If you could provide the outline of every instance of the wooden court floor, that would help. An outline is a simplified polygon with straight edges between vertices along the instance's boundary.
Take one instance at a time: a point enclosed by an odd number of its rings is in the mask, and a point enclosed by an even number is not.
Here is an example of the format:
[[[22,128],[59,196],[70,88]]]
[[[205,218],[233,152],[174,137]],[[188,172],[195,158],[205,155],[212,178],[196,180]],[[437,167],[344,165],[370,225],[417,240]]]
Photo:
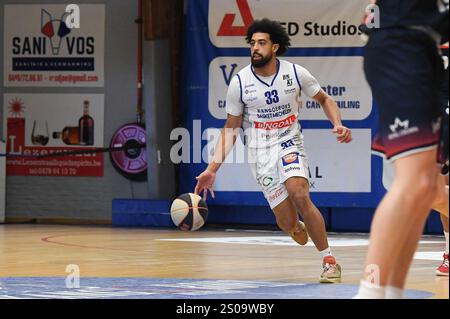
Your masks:
[[[178,278],[251,281],[271,281],[289,283],[316,283],[321,270],[321,259],[310,241],[307,246],[298,246],[288,237],[281,232],[241,230],[202,229],[196,232],[185,232],[174,229],[114,228],[106,226],[13,225],[0,225],[0,286],[2,278],[19,277],[67,277],[66,267],[73,264],[78,265],[81,277],[148,278]],[[439,260],[421,259],[414,259],[407,281],[407,288],[431,293],[430,298],[449,298],[449,284],[448,277],[435,277],[435,269],[440,264],[444,242],[443,236],[435,237],[424,237],[418,249],[419,253],[426,256],[432,254],[439,256]],[[342,285],[357,285],[361,277],[363,261],[367,250],[367,236],[350,234],[330,234],[330,243],[334,254],[343,268],[343,276]]]

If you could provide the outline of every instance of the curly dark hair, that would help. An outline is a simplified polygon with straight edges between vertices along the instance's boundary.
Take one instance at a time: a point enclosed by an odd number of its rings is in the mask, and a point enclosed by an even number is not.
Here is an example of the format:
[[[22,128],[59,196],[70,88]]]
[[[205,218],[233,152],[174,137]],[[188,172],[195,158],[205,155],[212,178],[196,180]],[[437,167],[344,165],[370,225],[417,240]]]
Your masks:
[[[279,48],[276,55],[282,55],[287,52],[291,44],[290,39],[287,33],[283,27],[279,22],[270,20],[267,18],[265,18],[261,20],[255,20],[248,28],[247,32],[246,41],[250,44],[253,34],[259,32],[264,33],[269,33],[271,40],[274,44],[279,44]]]

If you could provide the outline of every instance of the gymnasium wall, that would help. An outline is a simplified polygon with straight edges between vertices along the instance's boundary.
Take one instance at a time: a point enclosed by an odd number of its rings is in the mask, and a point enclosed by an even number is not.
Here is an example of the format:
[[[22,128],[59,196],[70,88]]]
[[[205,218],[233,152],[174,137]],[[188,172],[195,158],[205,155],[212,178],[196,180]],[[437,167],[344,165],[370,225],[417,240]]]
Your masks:
[[[186,13],[184,37],[181,103],[178,105],[170,88],[173,83],[171,76],[170,43],[164,39],[144,42],[144,102],[148,126],[149,182],[132,182],[122,176],[112,167],[108,154],[104,156],[102,176],[6,176],[6,216],[9,221],[26,221],[32,218],[49,219],[79,219],[89,222],[97,221],[110,223],[113,199],[142,200],[152,209],[151,199],[173,200],[176,186],[179,194],[193,191],[196,177],[206,166],[205,162],[179,164],[179,178],[175,183],[175,173],[169,155],[173,141],[167,140],[174,122],[186,128],[194,139],[205,130],[212,132],[223,126],[223,95],[227,87],[227,79],[248,61],[248,51],[243,40],[227,42],[211,35],[210,28],[217,28],[226,14],[236,14],[235,26],[243,23],[240,11],[248,3],[256,19],[265,12],[253,6],[278,2],[250,0],[229,1],[217,0],[186,0]],[[306,119],[302,121],[315,188],[312,192],[312,198],[323,214],[330,231],[368,231],[375,207],[385,192],[383,181],[384,168],[381,159],[370,154],[370,138],[376,131],[377,112],[361,76],[353,64],[361,64],[362,44],[358,38],[344,37],[329,47],[325,44],[320,47],[297,38],[287,58],[302,65],[306,61],[312,73],[321,76],[321,85],[343,86],[358,93],[345,99],[342,103],[361,103],[365,107],[345,110],[344,123],[354,130],[356,138],[351,148],[338,150],[332,155],[326,152],[333,141],[327,140],[322,149],[323,136],[330,128],[326,120],[318,115],[321,111],[310,109]],[[14,1],[0,0],[0,91],[1,137],[5,139],[4,115],[6,106],[3,97],[26,94],[99,94],[104,96],[102,125],[103,147],[108,146],[113,134],[121,125],[135,121],[137,98],[136,79],[137,27],[134,21],[137,15],[137,0],[78,0],[77,4],[105,4],[104,65],[104,85],[97,87],[4,87],[4,4],[68,4],[61,0],[41,1],[24,0]],[[265,200],[243,165],[225,167],[218,179],[216,199],[209,199],[210,212],[208,224],[276,224]],[[280,13],[291,33],[299,34],[296,29],[309,18],[305,10],[295,14],[289,9]],[[193,146],[190,160],[196,160],[208,141],[191,140],[187,143]],[[427,225],[427,232],[441,232],[438,214],[432,214]],[[344,1],[344,12],[355,10],[355,0]],[[328,12],[321,21],[329,20],[332,25],[335,13]],[[210,2],[219,8],[210,18]],[[201,119],[201,127],[198,131],[194,124]],[[328,66],[333,65],[336,73],[329,72]],[[350,14],[353,20],[358,20],[357,14]],[[171,116],[182,118],[173,122]],[[150,34],[161,32],[154,28]],[[297,0],[284,0],[294,4]],[[304,0],[310,4],[316,1]],[[353,75],[360,78],[352,80]]]
[[[2,120],[0,124],[3,139],[5,139],[3,119],[4,110],[3,99],[3,94],[46,93],[69,94],[104,94],[103,146],[108,146],[112,135],[119,127],[126,123],[135,122],[136,106],[136,83],[137,27],[134,21],[137,16],[137,0],[131,0],[87,0],[77,0],[76,4],[105,4],[104,67],[104,86],[93,88],[81,87],[77,88],[41,87],[3,87],[4,38],[4,4],[67,4],[71,2],[56,0],[50,0],[34,1],[30,0],[16,1],[0,0],[0,71],[0,98],[2,102],[0,112]],[[117,198],[148,198],[149,194],[148,182],[131,182],[117,173],[111,164],[108,154],[104,155],[103,177],[93,177],[73,176],[69,177],[31,176],[6,176],[6,213],[7,220],[14,220],[34,218],[61,218],[94,220],[110,222],[112,199]]]

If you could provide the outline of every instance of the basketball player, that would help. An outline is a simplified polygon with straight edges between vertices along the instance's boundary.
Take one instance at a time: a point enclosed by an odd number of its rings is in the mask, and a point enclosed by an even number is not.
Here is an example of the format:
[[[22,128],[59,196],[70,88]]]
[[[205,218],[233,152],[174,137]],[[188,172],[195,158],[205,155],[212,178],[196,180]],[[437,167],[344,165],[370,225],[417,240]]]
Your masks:
[[[443,79],[443,65],[438,48],[443,33],[448,37],[448,7],[442,1],[420,0],[377,0],[380,11],[380,28],[372,29],[365,50],[364,69],[375,99],[380,107],[380,138],[374,141],[373,148],[383,152],[387,158],[393,162],[395,169],[394,183],[377,208],[372,222],[369,248],[364,275],[356,298],[402,298],[406,277],[427,217],[437,194],[438,176],[439,170],[436,164],[440,118],[439,89]]]
[[[336,135],[338,143],[349,143],[352,139],[351,131],[342,125],[339,110],[334,100],[322,90],[318,82],[304,67],[276,58],[288,50],[290,39],[283,27],[277,22],[266,19],[256,21],[248,28],[246,40],[250,45],[251,57],[251,64],[242,69],[231,81],[228,91],[226,101],[227,120],[215,150],[213,160],[204,172],[197,177],[196,194],[202,193],[205,199],[209,190],[214,197],[213,186],[217,171],[233,146],[242,124],[246,134],[247,148],[251,165],[251,170],[274,214],[279,227],[290,235],[297,243],[304,245],[308,240],[307,230],[323,259],[323,269],[319,281],[323,283],[333,283],[341,281],[341,268],[332,253],[328,243],[324,220],[321,214],[311,201],[309,193],[309,173],[307,156],[304,149],[303,140],[298,120],[299,110],[299,100],[301,92],[312,98],[320,104],[333,126],[332,132]],[[299,213],[305,224],[299,221]]]

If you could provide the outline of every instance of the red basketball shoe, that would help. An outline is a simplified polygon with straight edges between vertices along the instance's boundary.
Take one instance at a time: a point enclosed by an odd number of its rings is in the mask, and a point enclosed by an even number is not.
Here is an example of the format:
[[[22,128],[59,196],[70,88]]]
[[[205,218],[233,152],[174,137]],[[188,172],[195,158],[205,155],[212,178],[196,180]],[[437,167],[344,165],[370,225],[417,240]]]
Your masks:
[[[438,267],[436,271],[436,275],[441,276],[449,276],[449,255],[444,253],[443,258],[444,258],[442,264]]]

